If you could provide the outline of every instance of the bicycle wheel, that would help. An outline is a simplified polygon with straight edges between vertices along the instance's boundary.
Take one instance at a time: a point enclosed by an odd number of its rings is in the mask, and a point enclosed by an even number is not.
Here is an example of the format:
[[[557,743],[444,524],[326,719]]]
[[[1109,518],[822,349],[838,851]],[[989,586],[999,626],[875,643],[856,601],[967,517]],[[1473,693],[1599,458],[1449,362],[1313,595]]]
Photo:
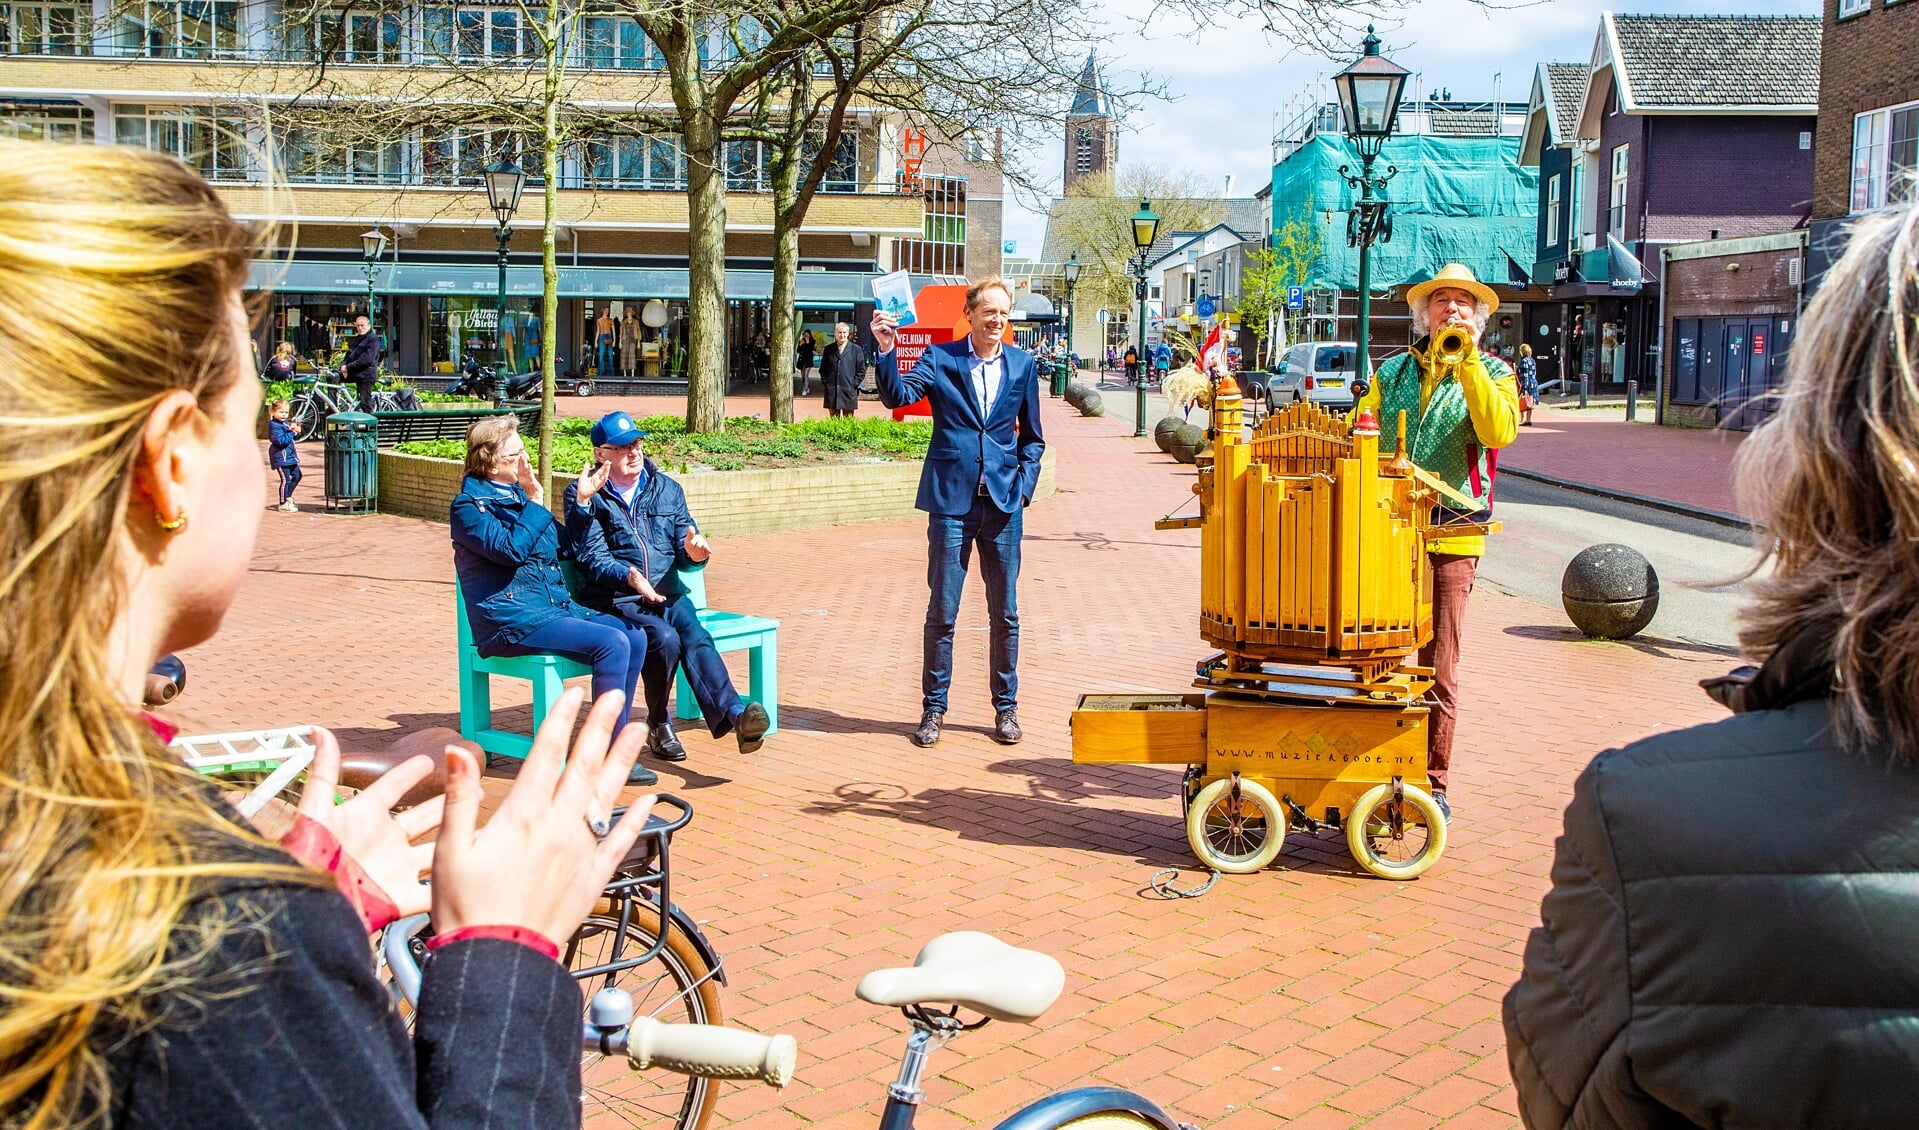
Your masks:
[[[297,441],[303,442],[311,439],[318,431],[320,415],[312,394],[304,393],[294,398],[289,410],[289,422],[295,431]]]
[[[608,1116],[611,1123],[660,1129],[670,1123],[682,1130],[702,1130],[712,1113],[717,1094],[714,1081],[661,1070],[638,1072],[624,1059],[589,1053],[582,1060],[583,1117]],[[587,1001],[599,989],[615,985],[631,993],[637,1016],[652,1016],[666,1022],[722,1024],[717,981],[698,949],[678,929],[668,929],[665,946],[655,959],[633,969],[583,979],[580,986]],[[622,958],[649,951],[660,934],[660,911],[652,904],[636,899],[630,923],[622,936],[616,906],[604,899],[567,945],[563,961],[573,971],[613,962],[616,946]]]

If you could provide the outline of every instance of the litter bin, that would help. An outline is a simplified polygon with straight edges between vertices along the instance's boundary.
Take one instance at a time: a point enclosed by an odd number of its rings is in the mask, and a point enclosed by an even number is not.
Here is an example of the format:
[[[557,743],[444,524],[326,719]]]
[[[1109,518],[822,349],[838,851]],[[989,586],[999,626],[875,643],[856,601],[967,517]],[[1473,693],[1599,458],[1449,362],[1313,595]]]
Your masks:
[[[373,415],[355,411],[333,414],[326,419],[324,442],[324,499],[327,510],[341,509],[350,512],[369,512],[377,508],[378,480],[377,421]]]
[[[1054,363],[1054,367],[1051,388],[1051,394],[1055,397],[1063,396],[1070,379],[1071,366],[1067,361],[1061,360]]]

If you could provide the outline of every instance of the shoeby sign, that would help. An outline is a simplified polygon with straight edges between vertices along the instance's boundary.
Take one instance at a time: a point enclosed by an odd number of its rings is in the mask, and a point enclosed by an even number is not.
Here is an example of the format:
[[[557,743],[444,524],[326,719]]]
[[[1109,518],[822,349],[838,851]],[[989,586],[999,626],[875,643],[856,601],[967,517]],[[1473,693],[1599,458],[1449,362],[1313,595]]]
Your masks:
[[[898,329],[896,347],[900,373],[909,372],[932,345],[954,341],[972,332],[965,314],[966,285],[928,285],[920,289],[914,300],[915,324]],[[930,406],[923,401],[892,410],[893,419],[902,420],[909,416],[930,416]],[[1008,344],[1013,344],[1010,324],[1002,339]]]

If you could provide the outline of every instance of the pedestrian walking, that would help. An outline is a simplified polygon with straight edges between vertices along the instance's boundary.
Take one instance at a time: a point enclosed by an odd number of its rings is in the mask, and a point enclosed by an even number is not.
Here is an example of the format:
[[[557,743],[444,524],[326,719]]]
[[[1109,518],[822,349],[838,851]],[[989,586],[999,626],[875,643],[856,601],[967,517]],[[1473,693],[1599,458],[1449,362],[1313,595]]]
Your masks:
[[[1909,517],[1918,512],[1919,344],[1919,212],[1909,207],[1860,217],[1799,322],[1776,414],[1741,443],[1732,470],[1743,511],[1765,535],[1745,577],[1751,600],[1741,614],[1740,651],[1755,663],[1704,685],[1734,716],[1600,753],[1576,780],[1550,871],[1552,882],[1502,1012],[1519,1112],[1528,1127],[1891,1127],[1912,1125],[1919,994],[1913,887],[1919,864],[1919,646],[1912,610],[1919,602],[1919,549]]]
[[[988,278],[969,287],[964,307],[971,333],[958,341],[930,346],[908,373],[899,372],[896,319],[878,310],[872,323],[880,400],[891,409],[927,399],[935,428],[922,472],[916,507],[928,513],[929,602],[923,630],[923,714],[911,741],[924,748],[939,741],[948,700],[955,624],[970,557],[978,550],[988,609],[991,696],[995,714],[993,738],[1002,744],[1016,744],[1023,737],[1017,718],[1017,666],[1019,635],[1016,591],[1025,510],[1037,486],[1043,449],[1037,365],[1030,352],[1002,344],[1013,302],[1010,287],[1001,278]]]
[[[1477,343],[1498,303],[1498,296],[1462,264],[1447,264],[1431,279],[1409,288],[1408,297],[1415,341],[1409,350],[1386,360],[1355,407],[1371,408],[1383,431],[1395,427],[1400,413],[1405,413],[1409,454],[1416,465],[1472,499],[1480,509],[1491,509],[1495,452],[1516,437],[1518,403],[1514,377],[1505,364],[1478,349]],[[1458,670],[1464,618],[1485,541],[1482,534],[1437,539],[1427,545],[1433,580],[1433,636],[1420,653],[1420,664],[1434,669],[1433,706],[1429,722],[1427,769],[1434,797],[1450,821],[1449,766],[1458,705]],[[1434,335],[1446,327],[1464,329],[1472,341],[1458,358],[1442,356],[1433,345]]]
[[[369,318],[361,314],[354,322],[355,333],[350,339],[341,367],[342,378],[355,386],[361,411],[369,413],[374,411],[373,396],[382,351],[379,338],[372,330]]]
[[[1530,344],[1521,343],[1518,350],[1519,356],[1517,369],[1520,421],[1521,426],[1531,426],[1533,413],[1539,393],[1539,382],[1537,376],[1537,364]]]
[[[865,352],[859,344],[851,340],[852,326],[845,322],[838,322],[835,327],[834,341],[828,344],[821,358],[820,371],[823,384],[824,404],[833,417],[850,416],[855,414],[867,364]]]
[[[800,377],[802,384],[801,396],[810,396],[811,381],[815,374],[815,366],[818,347],[812,331],[803,329],[796,344],[795,360],[796,375]]]
[[[295,429],[289,424],[290,402],[284,398],[273,401],[269,411],[269,464],[278,474],[280,481],[279,500],[276,508],[283,512],[298,512],[298,506],[292,502],[291,496],[302,478]]]

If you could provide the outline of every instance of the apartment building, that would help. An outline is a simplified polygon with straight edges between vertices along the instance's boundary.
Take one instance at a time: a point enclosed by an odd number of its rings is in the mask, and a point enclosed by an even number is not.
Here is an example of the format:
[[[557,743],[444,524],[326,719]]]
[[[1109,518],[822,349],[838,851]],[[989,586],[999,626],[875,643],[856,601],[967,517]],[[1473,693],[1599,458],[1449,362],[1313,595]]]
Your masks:
[[[1844,249],[1846,226],[1855,216],[1912,202],[1915,173],[1919,173],[1919,72],[1909,62],[1919,50],[1919,5],[1905,0],[1826,0],[1822,19],[1825,46],[1821,56],[1808,271],[1813,286]]]
[[[206,176],[240,218],[276,224],[291,252],[257,264],[254,286],[275,290],[271,330],[259,346],[291,340],[304,357],[327,357],[370,297],[396,371],[447,376],[469,358],[518,372],[537,365],[542,182],[535,174],[511,223],[504,318],[498,304],[498,245],[481,172],[504,157],[538,174],[538,143],[520,120],[385,128],[354,129],[402,105],[459,98],[490,67],[507,81],[538,49],[517,5],[418,3],[331,8],[293,0],[8,0],[0,3],[0,134],[72,143],[137,145],[178,156]],[[558,193],[561,368],[606,380],[632,378],[661,392],[683,383],[689,237],[686,156],[674,134],[584,128],[562,153]],[[798,301],[805,325],[826,331],[868,299],[868,278],[894,266],[896,241],[929,242],[926,214],[936,192],[945,210],[964,171],[949,171],[936,187],[897,141],[907,131],[895,113],[857,104],[801,231]],[[751,374],[768,323],[773,245],[767,155],[756,141],[725,146],[728,337],[736,377]],[[584,16],[567,59],[568,104],[608,114],[670,109],[660,53],[629,17]],[[606,319],[622,322],[639,320],[637,349],[600,349]],[[719,64],[741,47],[716,30],[701,54]],[[329,110],[313,113],[314,90],[324,90]]]

